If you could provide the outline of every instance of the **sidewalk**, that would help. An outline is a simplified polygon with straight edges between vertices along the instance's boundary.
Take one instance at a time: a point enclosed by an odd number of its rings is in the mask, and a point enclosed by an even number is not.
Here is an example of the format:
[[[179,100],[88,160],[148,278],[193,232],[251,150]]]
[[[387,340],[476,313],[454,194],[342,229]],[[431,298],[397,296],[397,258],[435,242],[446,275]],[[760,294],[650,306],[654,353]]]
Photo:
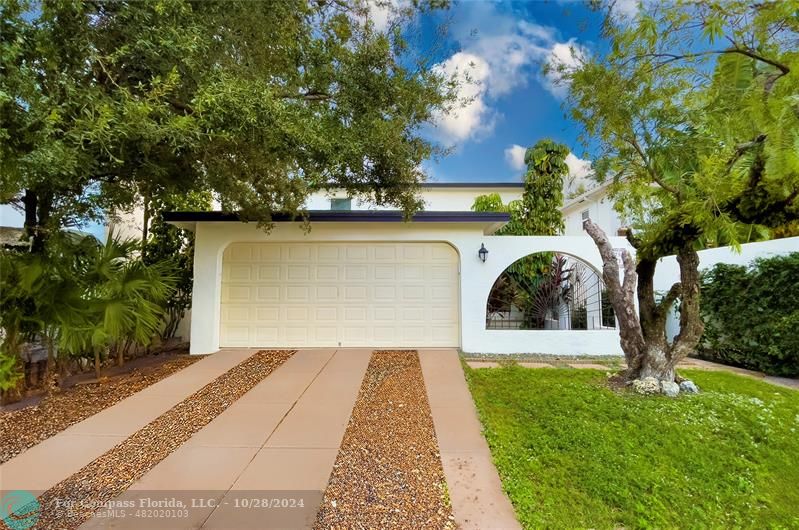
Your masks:
[[[455,349],[419,349],[419,355],[450,497],[456,522],[462,530],[520,529],[511,503],[504,492],[487,443],[482,435],[482,428],[463,374],[458,354]]]
[[[695,358],[686,358],[677,365],[677,369],[694,369],[718,371],[724,371],[756,379],[760,379],[774,385],[799,390],[799,379],[774,376],[769,376],[759,372],[732,366],[725,365]],[[578,369],[593,369],[611,371],[615,368],[595,360],[591,362],[572,362],[566,363],[568,367]],[[563,361],[552,362],[538,361],[534,362],[518,361],[519,366],[530,368],[557,368]],[[500,367],[500,362],[493,360],[467,360],[467,365],[475,369]],[[623,362],[620,367],[625,368]]]

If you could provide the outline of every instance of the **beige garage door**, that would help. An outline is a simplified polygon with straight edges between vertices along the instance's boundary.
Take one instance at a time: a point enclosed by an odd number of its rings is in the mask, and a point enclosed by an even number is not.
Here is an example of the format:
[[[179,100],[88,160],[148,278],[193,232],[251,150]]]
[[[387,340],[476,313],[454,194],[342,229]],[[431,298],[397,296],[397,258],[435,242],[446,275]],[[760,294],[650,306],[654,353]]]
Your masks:
[[[378,346],[387,347],[458,346],[458,258],[454,248],[443,243],[234,243],[223,254],[220,344],[225,347]]]

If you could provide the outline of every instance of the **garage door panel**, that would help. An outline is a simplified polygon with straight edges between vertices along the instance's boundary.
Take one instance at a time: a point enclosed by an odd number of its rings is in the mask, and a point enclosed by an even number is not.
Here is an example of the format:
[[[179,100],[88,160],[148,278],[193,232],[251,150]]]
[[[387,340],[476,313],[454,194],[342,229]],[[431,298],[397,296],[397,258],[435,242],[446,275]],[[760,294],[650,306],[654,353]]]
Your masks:
[[[422,346],[458,346],[458,254],[448,245],[438,243],[237,243],[229,246],[223,256],[221,324],[221,345],[258,347],[345,346],[417,347]]]
[[[280,265],[259,265],[257,277],[259,281],[280,280]]]
[[[260,302],[276,302],[280,301],[280,294],[281,288],[277,285],[258,285],[255,289],[255,301]]]
[[[315,270],[316,272],[315,279],[325,281],[336,281],[340,279],[339,272],[339,266],[335,265],[318,265]]]

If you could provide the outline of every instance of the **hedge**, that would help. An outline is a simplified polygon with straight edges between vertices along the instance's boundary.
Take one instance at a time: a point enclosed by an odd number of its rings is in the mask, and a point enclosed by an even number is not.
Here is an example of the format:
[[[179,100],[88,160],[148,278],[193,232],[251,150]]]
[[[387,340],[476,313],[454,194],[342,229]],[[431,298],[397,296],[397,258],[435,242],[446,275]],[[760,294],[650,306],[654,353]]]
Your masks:
[[[706,326],[699,355],[710,360],[760,371],[772,375],[799,376],[799,252],[788,255],[759,259],[748,266],[719,264],[702,274],[702,288],[701,311]]]

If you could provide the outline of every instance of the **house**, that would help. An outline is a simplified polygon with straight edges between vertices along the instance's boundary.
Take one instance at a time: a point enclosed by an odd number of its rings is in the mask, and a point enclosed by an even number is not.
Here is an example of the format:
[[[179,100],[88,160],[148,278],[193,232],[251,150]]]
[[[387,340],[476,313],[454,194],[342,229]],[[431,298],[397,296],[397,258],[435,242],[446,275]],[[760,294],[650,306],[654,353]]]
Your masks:
[[[225,347],[458,347],[467,352],[508,353],[528,352],[567,355],[583,354],[600,355],[620,353],[618,331],[611,327],[572,329],[496,329],[488,325],[488,299],[494,285],[506,269],[519,259],[537,252],[557,252],[583,263],[591,271],[601,271],[601,259],[595,246],[588,236],[497,236],[492,234],[509,219],[508,214],[470,211],[475,196],[498,192],[505,202],[519,197],[523,188],[521,183],[426,184],[421,191],[426,208],[406,223],[402,213],[349,199],[341,190],[327,190],[313,195],[307,204],[311,230],[289,217],[275,216],[275,226],[268,233],[251,223],[243,223],[234,215],[221,212],[167,212],[168,222],[195,232],[194,286],[191,331],[191,353],[210,353]],[[624,238],[613,238],[615,245],[626,246]]]
[[[595,187],[567,197],[561,210],[563,214],[565,227],[564,235],[575,236],[584,234],[583,227],[583,222],[589,218],[603,229],[609,235],[620,235],[620,230],[626,225],[614,207],[613,201],[609,195],[609,183],[605,183]]]

